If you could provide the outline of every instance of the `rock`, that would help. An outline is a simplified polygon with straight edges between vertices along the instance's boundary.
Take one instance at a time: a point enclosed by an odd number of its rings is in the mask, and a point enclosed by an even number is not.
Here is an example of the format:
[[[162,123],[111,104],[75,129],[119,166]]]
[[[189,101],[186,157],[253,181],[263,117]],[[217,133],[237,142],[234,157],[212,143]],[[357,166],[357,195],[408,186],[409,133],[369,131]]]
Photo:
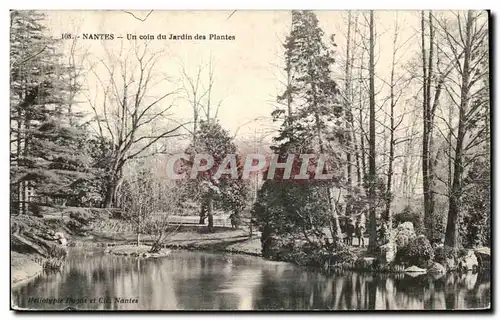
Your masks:
[[[151,257],[151,254],[146,252],[144,252],[143,254],[142,252],[142,257],[147,258]]]
[[[489,256],[491,256],[491,249],[488,247],[479,247],[481,248],[477,248],[473,251],[476,253],[485,254]]]
[[[430,273],[431,276],[433,280],[438,280],[444,277],[445,275],[445,273]]]
[[[459,262],[458,265],[460,269],[471,270],[473,270],[478,267],[479,264],[476,255],[474,254],[474,250],[468,250],[467,254],[463,257],[459,258]]]
[[[407,221],[403,223],[399,225],[398,225],[397,229],[412,231],[414,232],[414,227],[412,222]]]
[[[426,273],[427,271],[426,269],[420,268],[416,266],[412,265],[414,266],[411,266],[405,269],[404,272],[409,273]]]
[[[473,290],[476,284],[478,276],[478,272],[474,273],[470,271],[466,272],[468,273],[462,275],[461,282],[466,286],[468,290]]]
[[[388,239],[387,243],[379,247],[379,252],[378,259],[382,265],[386,265],[391,264],[395,260],[398,250],[407,246],[409,242],[415,238],[416,236],[412,222],[404,222],[391,231],[387,239]]]
[[[396,229],[392,231],[390,237],[389,242],[394,241],[397,247],[396,249],[406,247],[410,241],[416,237],[416,235],[413,224],[412,222],[405,222],[399,225],[398,225]]]
[[[54,235],[55,239],[57,239],[61,245],[66,246],[67,246],[68,242],[63,233],[61,232],[56,232]]]
[[[382,264],[389,264],[393,262],[396,256],[397,251],[396,247],[396,243],[393,241],[391,241],[379,247],[380,251],[379,258],[378,256],[379,260]]]
[[[442,274],[446,273],[446,268],[442,265],[440,263],[434,262],[432,266],[427,270],[429,273],[438,274]]]
[[[478,265],[480,269],[490,269],[491,259],[491,252],[490,248],[486,247],[482,247],[474,250],[474,253],[478,261]]]
[[[445,260],[444,267],[447,269],[445,270],[451,271],[456,269],[456,262],[454,258],[446,258]]]
[[[68,242],[66,238],[60,238],[59,241],[62,246],[67,246],[68,244]]]

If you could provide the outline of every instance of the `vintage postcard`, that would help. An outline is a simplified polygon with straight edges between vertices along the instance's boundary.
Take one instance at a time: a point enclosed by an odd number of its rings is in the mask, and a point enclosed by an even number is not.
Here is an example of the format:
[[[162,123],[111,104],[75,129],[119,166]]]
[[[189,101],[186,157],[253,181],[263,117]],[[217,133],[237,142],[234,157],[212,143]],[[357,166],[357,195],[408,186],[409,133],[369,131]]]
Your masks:
[[[11,309],[19,311],[86,310],[196,311],[235,310],[353,311],[366,310],[491,310],[491,217],[490,12],[473,10],[371,11],[243,11],[10,10],[10,250]]]

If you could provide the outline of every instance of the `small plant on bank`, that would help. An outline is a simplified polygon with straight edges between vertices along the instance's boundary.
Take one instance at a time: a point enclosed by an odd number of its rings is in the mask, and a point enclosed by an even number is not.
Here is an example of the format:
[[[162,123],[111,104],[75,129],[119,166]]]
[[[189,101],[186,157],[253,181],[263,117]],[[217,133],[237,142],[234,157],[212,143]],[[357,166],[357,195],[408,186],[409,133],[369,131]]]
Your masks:
[[[445,264],[447,259],[452,259],[456,262],[459,256],[459,249],[457,248],[446,246],[440,246],[435,249],[435,256],[434,260],[439,263],[444,265]]]
[[[396,262],[405,265],[409,266],[414,265],[423,268],[427,268],[434,259],[434,250],[431,245],[430,241],[424,236],[420,235],[414,239],[409,242],[407,246],[400,249],[397,254],[396,258]]]
[[[47,258],[49,259],[44,259],[42,263],[42,267],[46,270],[59,270],[61,269],[64,262],[65,261],[57,258]]]

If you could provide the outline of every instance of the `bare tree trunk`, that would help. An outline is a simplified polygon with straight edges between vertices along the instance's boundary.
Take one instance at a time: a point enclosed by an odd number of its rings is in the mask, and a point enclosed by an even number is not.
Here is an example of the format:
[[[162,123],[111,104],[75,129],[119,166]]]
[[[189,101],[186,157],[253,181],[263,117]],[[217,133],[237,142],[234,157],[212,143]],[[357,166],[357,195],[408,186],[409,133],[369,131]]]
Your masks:
[[[209,192],[208,199],[207,207],[208,225],[208,231],[210,232],[214,232],[213,217],[213,198],[211,192]]]
[[[355,156],[356,166],[356,179],[358,187],[360,185],[361,185],[362,180],[361,176],[360,157],[357,142],[356,136],[353,132],[353,139]]]
[[[369,27],[370,31],[370,53],[369,60],[370,102],[370,115],[369,124],[370,130],[369,153],[369,222],[370,226],[369,229],[369,250],[374,251],[376,247],[377,237],[376,210],[375,206],[376,196],[376,164],[375,159],[376,155],[375,150],[375,92],[374,78],[375,76],[374,57],[374,45],[375,41],[374,36],[374,15],[373,10],[370,13],[370,23]]]
[[[116,198],[121,178],[116,175],[119,173],[115,173],[110,177],[107,184],[105,196],[103,206],[105,208],[110,208],[116,205]]]
[[[345,112],[347,133],[346,146],[347,174],[348,188],[352,188],[352,145],[351,141],[352,137],[352,111],[351,100],[352,102],[351,93],[351,86],[350,63],[350,56],[351,34],[351,11],[348,12],[347,41],[346,54],[345,77]]]
[[[200,208],[199,224],[205,224],[206,213],[207,211],[207,206],[205,201],[203,201]]]
[[[448,120],[448,125],[449,129],[448,136],[448,141],[450,142],[448,145],[448,174],[447,185],[449,193],[451,194],[450,190],[451,190],[452,183],[453,165],[452,157],[453,147],[451,143],[453,135],[452,118],[453,120],[453,107],[449,107]]]
[[[366,177],[367,177],[366,162],[365,138],[364,124],[363,113],[363,103],[362,99],[363,95],[362,80],[363,73],[362,71],[364,66],[363,61],[363,53],[361,56],[361,62],[358,75],[359,79],[359,117],[360,139],[360,148],[362,169],[362,173],[359,182],[360,186],[364,185],[363,182]]]
[[[386,199],[385,218],[388,223],[389,230],[392,229],[392,217],[391,213],[392,193],[393,164],[394,160],[394,155],[395,139],[394,134],[396,129],[395,125],[394,116],[394,111],[396,103],[396,99],[394,89],[396,84],[395,81],[396,53],[397,51],[398,23],[396,19],[395,28],[393,43],[393,49],[391,69],[390,82],[390,112],[389,116],[390,120],[389,131],[390,131],[389,144],[388,167],[387,178],[386,195]]]
[[[433,184],[433,169],[431,153],[431,146],[433,121],[433,117],[431,107],[431,90],[433,59],[434,31],[432,20],[432,15],[429,11],[429,30],[430,34],[428,60],[427,57],[425,42],[425,15],[422,10],[421,17],[422,56],[423,70],[423,126],[422,159],[423,188],[424,198],[424,225],[427,232],[431,232],[432,226],[432,217],[434,209],[434,196],[432,188]]]
[[[19,106],[18,109],[17,132],[17,148],[16,152],[17,164],[19,167],[19,159],[21,154],[21,150],[23,138],[23,136],[21,132],[22,128],[22,117],[23,117],[21,108]],[[25,214],[24,199],[24,195],[23,182],[16,184],[16,186],[18,197],[18,213],[21,214]],[[21,96],[21,100],[22,102],[22,98]]]
[[[24,126],[23,130],[25,131],[24,137],[24,141],[22,153],[24,158],[27,158],[29,154],[28,152],[30,148],[30,143],[31,145],[30,139],[31,119],[28,112],[25,111],[24,120]],[[29,181],[22,181],[21,184],[22,195],[23,199],[22,206],[22,213],[25,214],[27,213],[29,198],[28,194],[29,190]]]
[[[158,60],[155,54],[148,54],[147,46],[142,50],[136,46],[136,54],[134,58],[135,65],[130,73],[129,63],[131,59],[118,59],[100,60],[107,71],[107,81],[100,82],[104,93],[102,108],[97,106],[96,101],[87,96],[88,103],[93,111],[102,141],[110,140],[113,146],[112,155],[111,177],[107,184],[108,189],[103,200],[103,207],[109,207],[116,205],[115,201],[121,181],[121,169],[130,160],[140,156],[149,156],[158,153],[158,149],[154,154],[144,155],[142,154],[161,139],[165,139],[179,135],[177,131],[186,124],[179,124],[174,127],[163,127],[161,131],[153,134],[144,134],[143,129],[156,126],[161,120],[165,119],[167,111],[173,107],[173,102],[167,106],[160,106],[167,98],[172,97],[178,93],[178,89],[169,92],[163,93],[152,101],[148,101],[152,84],[156,82],[154,74]],[[122,87],[118,90],[117,83],[123,83]],[[96,70],[90,69],[97,77]],[[120,68],[121,72],[115,72],[116,68]]]
[[[462,191],[463,155],[463,143],[466,131],[465,126],[465,112],[469,102],[470,63],[472,46],[471,31],[473,22],[472,11],[468,11],[465,34],[464,53],[464,60],[461,77],[461,82],[460,101],[457,138],[455,150],[453,180],[451,193],[449,203],[449,207],[445,239],[445,245],[455,247],[458,245],[458,226],[460,211],[460,200]]]

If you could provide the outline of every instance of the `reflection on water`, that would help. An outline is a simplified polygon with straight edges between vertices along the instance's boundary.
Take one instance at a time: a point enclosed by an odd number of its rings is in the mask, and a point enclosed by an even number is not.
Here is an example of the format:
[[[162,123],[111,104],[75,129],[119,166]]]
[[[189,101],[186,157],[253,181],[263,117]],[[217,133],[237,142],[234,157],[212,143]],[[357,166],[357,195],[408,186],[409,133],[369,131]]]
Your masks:
[[[13,303],[21,308],[40,309],[63,309],[70,306],[80,309],[97,309],[170,310],[174,309],[211,310],[292,309],[296,310],[313,309],[349,310],[370,309],[455,309],[488,308],[490,303],[490,274],[449,274],[436,279],[426,275],[414,277],[402,274],[380,274],[347,272],[331,275],[326,275],[285,263],[267,261],[257,258],[243,256],[179,251],[166,258],[142,260],[126,257],[106,255],[101,252],[84,252],[75,250],[71,252],[63,272],[43,275],[22,287],[13,289]],[[33,301],[37,298],[59,298],[63,301],[53,303]],[[118,302],[115,298],[129,299],[128,303]]]

